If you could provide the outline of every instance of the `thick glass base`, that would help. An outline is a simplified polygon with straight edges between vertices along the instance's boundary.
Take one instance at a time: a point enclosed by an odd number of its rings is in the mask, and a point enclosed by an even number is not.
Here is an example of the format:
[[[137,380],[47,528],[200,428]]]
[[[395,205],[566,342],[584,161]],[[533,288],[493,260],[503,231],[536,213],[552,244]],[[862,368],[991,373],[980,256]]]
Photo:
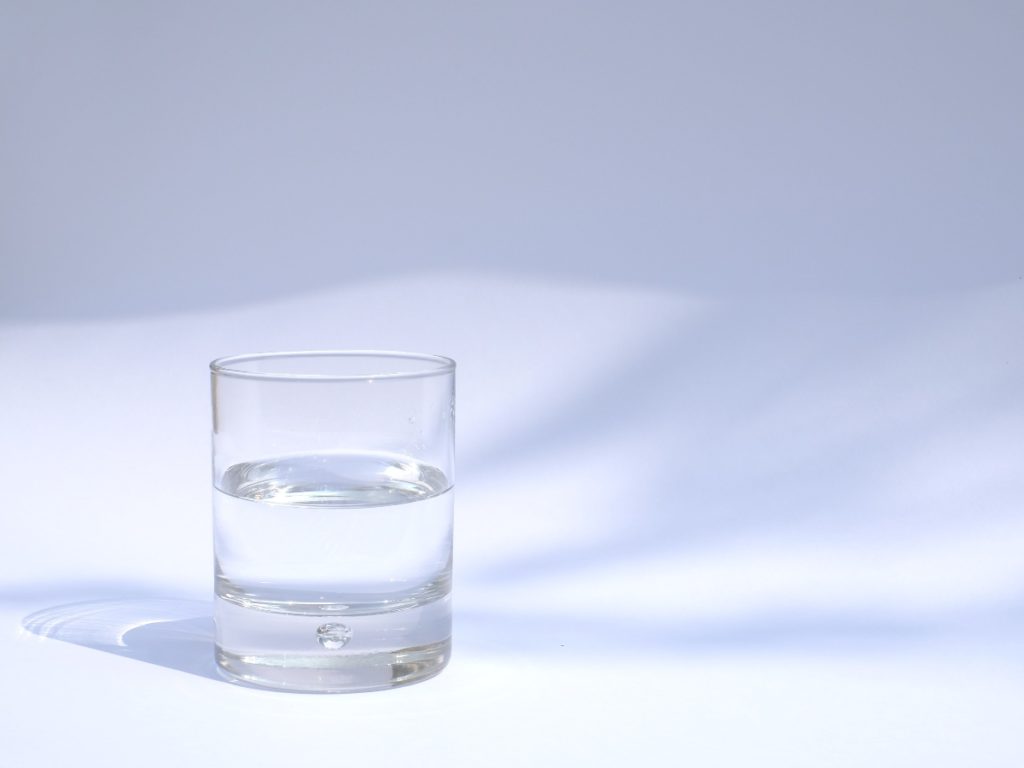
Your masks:
[[[345,613],[354,606],[338,604],[312,613],[287,613],[242,606],[223,598],[216,600],[217,647],[216,659],[221,672],[230,678],[258,686],[287,691],[336,693],[384,689],[421,681],[438,674],[449,661],[451,628],[450,597],[413,607],[378,613]]]
[[[348,655],[337,657],[321,655],[289,656],[238,656],[217,647],[216,658],[221,673],[231,678],[253,685],[285,691],[319,693],[339,693],[377,690],[411,684],[433,677],[445,667],[450,657],[450,639],[439,643],[396,651]]]

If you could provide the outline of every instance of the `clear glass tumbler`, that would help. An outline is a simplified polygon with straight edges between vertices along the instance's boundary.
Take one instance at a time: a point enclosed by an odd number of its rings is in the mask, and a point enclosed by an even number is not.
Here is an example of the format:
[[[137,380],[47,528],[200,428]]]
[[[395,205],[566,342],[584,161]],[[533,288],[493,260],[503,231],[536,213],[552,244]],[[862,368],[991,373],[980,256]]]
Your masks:
[[[423,680],[441,671],[450,657],[454,444],[455,362],[445,357],[397,352],[335,351],[268,353],[221,358],[212,363],[213,459],[217,664],[228,676],[266,687],[299,691],[336,692],[379,689]]]

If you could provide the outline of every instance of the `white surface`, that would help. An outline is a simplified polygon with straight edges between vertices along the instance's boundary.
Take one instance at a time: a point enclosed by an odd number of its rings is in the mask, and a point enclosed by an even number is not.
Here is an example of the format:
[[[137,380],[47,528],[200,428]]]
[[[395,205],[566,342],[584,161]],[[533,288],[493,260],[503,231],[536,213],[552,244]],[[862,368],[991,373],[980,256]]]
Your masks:
[[[1018,727],[1024,706],[1019,587],[1024,579],[1022,493],[1024,283],[932,297],[776,294],[762,302],[454,274],[380,281],[239,308],[118,321],[11,324],[0,328],[4,534],[0,540],[0,648],[6,668],[0,699],[5,721],[4,762],[13,765],[143,761],[150,766],[311,764],[530,765],[592,764],[832,766],[1020,766],[1024,753]],[[412,349],[450,354],[459,361],[455,655],[441,677],[407,689],[352,696],[295,696],[242,688],[216,680],[210,659],[210,555],[207,361],[218,355],[264,349],[356,346]]]

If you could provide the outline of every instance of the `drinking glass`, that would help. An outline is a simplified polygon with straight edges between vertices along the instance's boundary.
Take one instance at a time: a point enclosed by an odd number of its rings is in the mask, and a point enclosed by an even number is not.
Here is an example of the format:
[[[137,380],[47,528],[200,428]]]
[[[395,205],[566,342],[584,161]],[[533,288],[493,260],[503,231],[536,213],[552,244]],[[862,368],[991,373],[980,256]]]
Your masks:
[[[225,675],[264,687],[297,691],[342,692],[386,688],[422,680],[441,672],[450,657],[454,452],[455,364],[450,358],[424,354],[370,351],[313,351],[254,354],[221,358],[212,362],[216,660]]]

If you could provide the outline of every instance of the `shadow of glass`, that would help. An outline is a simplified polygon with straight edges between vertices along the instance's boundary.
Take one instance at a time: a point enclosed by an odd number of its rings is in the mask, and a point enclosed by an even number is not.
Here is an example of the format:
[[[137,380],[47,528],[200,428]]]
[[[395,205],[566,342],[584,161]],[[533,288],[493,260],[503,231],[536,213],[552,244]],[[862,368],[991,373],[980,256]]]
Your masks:
[[[214,625],[210,603],[206,601],[158,598],[93,600],[59,605],[34,612],[23,619],[22,626],[29,632],[40,637],[59,640],[226,683],[234,683],[218,674],[214,659]]]

